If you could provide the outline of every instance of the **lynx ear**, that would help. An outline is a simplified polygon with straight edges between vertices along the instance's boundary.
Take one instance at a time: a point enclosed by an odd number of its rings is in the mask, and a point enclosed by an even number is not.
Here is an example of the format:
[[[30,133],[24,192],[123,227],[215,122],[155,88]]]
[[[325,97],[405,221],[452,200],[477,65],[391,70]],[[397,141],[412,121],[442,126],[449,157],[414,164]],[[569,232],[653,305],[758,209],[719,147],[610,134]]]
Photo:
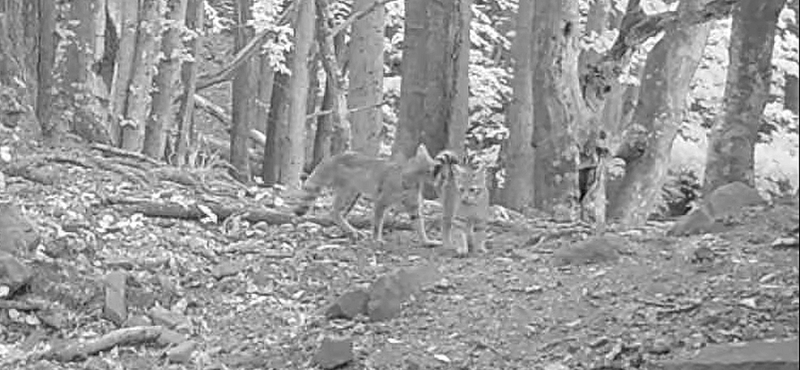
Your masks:
[[[418,147],[416,152],[416,156],[419,157],[425,158],[426,157],[430,157],[430,155],[424,143],[420,143]]]

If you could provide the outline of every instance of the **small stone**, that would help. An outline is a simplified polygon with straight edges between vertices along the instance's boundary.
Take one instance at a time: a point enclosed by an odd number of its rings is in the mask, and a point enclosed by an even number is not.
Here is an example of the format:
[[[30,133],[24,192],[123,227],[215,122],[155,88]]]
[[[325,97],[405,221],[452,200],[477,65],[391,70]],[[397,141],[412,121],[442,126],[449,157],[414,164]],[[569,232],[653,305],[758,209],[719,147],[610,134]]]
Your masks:
[[[192,355],[195,350],[197,346],[197,342],[189,340],[191,341],[186,341],[170,349],[165,353],[170,362],[174,363],[178,363],[185,364],[190,363],[192,359]]]
[[[792,248],[796,248],[800,247],[800,239],[793,237],[781,237],[773,241],[770,246],[777,249]]]
[[[170,329],[175,328],[181,326],[188,325],[188,318],[181,314],[166,309],[160,306],[156,306],[151,309],[148,313],[154,324],[163,326]]]
[[[177,345],[185,342],[187,338],[182,334],[173,330],[168,329],[164,329],[161,334],[157,340],[157,343],[163,346],[173,345]]]
[[[105,304],[103,310],[103,317],[120,326],[126,321],[127,317],[126,286],[127,275],[120,271],[115,271],[106,275],[104,280],[105,292]]]
[[[242,266],[231,262],[225,262],[218,264],[213,267],[211,272],[212,276],[218,280],[228,276],[232,276],[237,274],[244,269]]]
[[[40,321],[44,324],[52,328],[57,329],[62,329],[66,327],[68,322],[67,317],[65,313],[60,311],[52,311],[50,312],[41,312],[37,315]]]
[[[668,354],[671,350],[670,346],[669,341],[663,338],[657,338],[652,344],[648,350],[649,354],[659,355],[663,355]]]
[[[358,314],[367,314],[367,307],[369,299],[369,294],[363,289],[354,289],[340,296],[336,301],[332,303],[326,311],[326,316],[330,319],[344,318],[345,319],[354,319]]]
[[[617,261],[619,257],[619,252],[625,248],[626,240],[617,236],[608,235],[604,236],[596,236],[581,242],[576,245],[563,248],[556,250],[553,255],[553,263],[557,266],[566,266],[570,265],[575,266]]]
[[[354,357],[353,352],[353,344],[351,338],[337,338],[337,339],[326,337],[323,341],[314,357],[314,363],[318,364],[321,368],[326,370],[338,368],[352,361]]]
[[[152,325],[152,320],[146,316],[140,315],[134,315],[128,317],[128,318],[123,325],[125,327],[148,326]]]

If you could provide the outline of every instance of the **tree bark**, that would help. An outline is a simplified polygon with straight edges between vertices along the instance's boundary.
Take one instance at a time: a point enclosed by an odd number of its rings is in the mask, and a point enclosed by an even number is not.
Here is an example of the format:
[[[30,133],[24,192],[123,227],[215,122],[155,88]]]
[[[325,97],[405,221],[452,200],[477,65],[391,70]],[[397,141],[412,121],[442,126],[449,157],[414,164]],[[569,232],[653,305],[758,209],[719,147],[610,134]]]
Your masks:
[[[37,50],[37,38],[30,31],[25,28],[26,22],[32,19],[36,12],[25,9],[26,5],[24,1],[7,1],[0,4],[0,124],[10,127],[20,127],[25,136],[36,137],[39,133],[39,127],[34,109],[36,92],[36,70],[31,68],[27,62],[33,52]]]
[[[424,143],[430,152],[435,153],[445,148],[462,151],[468,120],[468,74],[470,6],[471,0],[430,1],[426,0],[405,0],[406,12],[399,121],[392,150],[393,157],[410,158],[419,143]]]
[[[734,6],[732,17],[731,41],[729,45],[729,64],[724,95],[725,107],[724,118],[716,123],[710,134],[704,182],[704,193],[707,194],[720,186],[737,181],[755,186],[754,151],[764,107],[769,97],[772,69],[771,60],[774,44],[774,38],[778,15],[785,4],[785,0],[742,0]]]
[[[156,57],[159,51],[161,20],[165,0],[142,0],[140,5],[139,16],[134,52],[130,57],[132,61],[131,74],[126,91],[126,98],[123,118],[121,122],[121,135],[120,146],[124,149],[137,152],[142,151],[147,110],[151,103],[150,98],[154,73]]]
[[[276,130],[279,171],[278,182],[290,190],[297,190],[300,185],[300,176],[304,162],[306,111],[306,104],[309,78],[308,73],[308,61],[314,39],[314,0],[298,0],[297,7],[297,18],[294,28],[294,50],[291,65],[292,74],[289,78],[288,87],[288,109],[286,121],[280,120]]]
[[[652,211],[666,176],[669,165],[672,145],[682,121],[690,85],[703,53],[710,27],[707,23],[668,31],[648,55],[633,120],[636,124],[632,126],[629,135],[636,137],[625,144],[635,146],[637,150],[623,150],[619,153],[625,161],[625,174],[609,210],[611,217],[616,218],[624,225],[635,226],[643,224]],[[706,1],[702,0],[681,1],[678,12],[692,13],[703,7]]]
[[[535,204],[539,209],[556,214],[560,217],[575,218],[578,195],[577,167],[580,136],[577,131],[586,127],[593,127],[592,118],[585,105],[581,95],[578,73],[578,14],[577,1],[548,0],[535,3],[534,30],[534,119],[536,123],[534,130],[534,145],[536,152],[534,163],[535,179]]]
[[[535,156],[535,151],[533,146],[534,114],[532,51],[534,11],[534,5],[532,1],[524,1],[519,4],[516,23],[516,34],[512,43],[513,69],[513,78],[511,84],[513,96],[508,109],[507,121],[509,136],[503,146],[503,153],[502,160],[505,166],[505,182],[500,194],[500,202],[508,208],[522,211],[534,206],[534,191],[535,175],[533,163]]]
[[[58,130],[53,130],[50,120],[52,107],[54,81],[53,75],[57,42],[55,34],[56,28],[56,11],[54,2],[46,0],[38,0],[38,20],[39,24],[38,41],[39,49],[37,62],[31,65],[37,66],[37,77],[36,114],[44,134],[48,135]]]
[[[175,83],[180,67],[182,49],[181,35],[185,22],[187,7],[187,0],[169,0],[169,9],[166,14],[166,19],[169,23],[166,30],[163,34],[162,47],[163,59],[159,60],[158,73],[155,78],[155,88],[151,95],[152,106],[147,120],[143,145],[143,153],[157,160],[164,158],[167,134],[171,128],[174,118],[172,114],[172,98],[176,89]]]
[[[248,141],[250,126],[255,117],[258,75],[258,65],[251,58],[242,64],[236,72],[232,86],[232,127],[230,140],[230,156],[232,165],[236,171],[235,176],[241,181],[249,181],[251,175],[248,152]],[[235,35],[235,42],[237,50],[242,50],[253,36],[254,32],[252,27],[247,24],[252,18],[252,0],[237,0],[237,31]]]
[[[784,97],[784,108],[790,111],[796,115],[800,115],[800,79],[796,75],[785,74]],[[800,0],[791,0],[788,7],[794,11],[795,17],[795,21],[787,25],[787,31],[792,34],[796,40],[800,36],[799,27],[800,21]]]
[[[379,104],[383,98],[383,87],[384,17],[384,6],[378,6],[368,14],[353,23],[349,51],[349,71],[350,83],[347,98],[348,108],[355,108],[369,106],[375,107],[351,113],[352,129],[352,142],[353,150],[372,155],[377,155],[381,145],[381,133],[383,125],[382,109]],[[354,0],[353,12],[361,11],[370,7],[375,0]]]
[[[187,5],[186,26],[193,34],[186,44],[190,58],[182,63],[181,68],[181,80],[183,88],[182,98],[180,100],[177,116],[178,127],[174,147],[174,164],[178,166],[185,165],[190,143],[191,132],[194,108],[194,98],[197,82],[197,75],[201,36],[205,17],[204,4],[204,0],[188,0]]]
[[[266,138],[262,168],[262,179],[266,185],[273,185],[279,182],[280,176],[280,149],[278,137],[279,127],[286,126],[286,121],[288,118],[287,90],[289,81],[289,75],[276,71],[274,79],[273,88],[270,101],[270,107],[265,134]]]
[[[337,154],[351,149],[352,130],[347,107],[347,101],[344,95],[346,82],[339,66],[333,33],[330,26],[333,21],[333,15],[327,0],[316,0],[318,35],[322,64],[326,72],[327,78],[331,83],[330,92],[333,103],[331,114],[331,119],[333,130],[331,138],[331,154]]]
[[[139,1],[119,0],[109,0],[107,4],[109,11],[109,15],[116,30],[118,50],[115,56],[115,67],[110,89],[109,99],[110,113],[110,132],[114,143],[121,143],[122,129],[121,125],[125,118],[126,112],[126,105],[134,69],[134,61],[139,13]]]

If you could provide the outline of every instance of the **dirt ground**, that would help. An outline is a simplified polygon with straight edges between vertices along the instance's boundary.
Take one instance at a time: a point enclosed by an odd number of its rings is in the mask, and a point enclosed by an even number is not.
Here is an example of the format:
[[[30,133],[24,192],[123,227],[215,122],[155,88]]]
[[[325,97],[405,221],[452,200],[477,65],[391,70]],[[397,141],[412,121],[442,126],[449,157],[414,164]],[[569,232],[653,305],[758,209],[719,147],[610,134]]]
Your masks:
[[[212,215],[196,220],[145,217],[104,201],[111,196],[135,197],[179,203],[218,202],[245,207],[270,203],[260,190],[230,190],[226,196],[209,194],[163,181],[152,187],[136,186],[108,172],[55,162],[41,169],[58,179],[52,186],[7,177],[7,195],[38,228],[43,242],[29,262],[38,275],[23,299],[50,303],[58,326],[46,318],[32,321],[9,316],[8,310],[0,310],[0,368],[18,369],[308,369],[323,338],[331,336],[352,338],[355,359],[344,369],[554,369],[639,368],[655,361],[676,358],[708,344],[798,336],[798,249],[775,249],[769,243],[797,227],[797,205],[772,206],[745,214],[724,233],[681,238],[664,236],[669,223],[653,224],[640,230],[610,231],[625,240],[606,262],[557,264],[564,251],[588,236],[587,228],[544,220],[513,220],[492,228],[488,254],[458,258],[450,251],[419,246],[411,231],[388,229],[385,245],[344,240],[336,228],[313,224],[250,224],[234,217],[219,223]],[[172,364],[164,357],[165,347],[150,343],[118,347],[77,362],[64,363],[27,356],[77,338],[92,338],[117,328],[103,317],[103,276],[114,269],[127,272],[129,315],[137,317],[158,304],[181,311],[189,323],[182,332],[198,344],[188,364]],[[398,317],[376,324],[361,316],[353,320],[326,320],[321,313],[338,296],[395,270],[425,264],[433,266],[435,279],[405,304]]]

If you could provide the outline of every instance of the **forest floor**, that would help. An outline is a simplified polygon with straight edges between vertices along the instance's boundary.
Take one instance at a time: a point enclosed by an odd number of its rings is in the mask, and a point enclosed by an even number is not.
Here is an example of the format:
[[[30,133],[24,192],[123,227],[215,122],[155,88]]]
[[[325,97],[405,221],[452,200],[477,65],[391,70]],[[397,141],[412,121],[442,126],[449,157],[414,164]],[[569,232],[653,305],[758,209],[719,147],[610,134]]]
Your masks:
[[[23,259],[37,274],[31,286],[14,300],[40,303],[48,309],[36,311],[0,309],[0,369],[309,369],[324,338],[350,338],[355,356],[343,369],[545,369],[638,368],[652,362],[676,358],[708,344],[798,336],[798,250],[770,248],[772,241],[791,232],[798,224],[798,205],[775,205],[744,214],[722,233],[688,237],[666,237],[667,222],[624,232],[611,231],[618,243],[608,256],[592,261],[565,252],[590,235],[587,226],[513,217],[493,224],[487,254],[458,258],[450,251],[419,246],[412,232],[389,227],[384,245],[344,240],[337,228],[310,222],[248,222],[242,213],[218,220],[213,204],[245,210],[264,206],[275,201],[265,189],[245,189],[210,175],[178,185],[174,177],[151,169],[138,172],[97,164],[112,163],[114,156],[84,150],[41,156],[34,176],[6,177],[5,198],[22,209],[42,239],[33,255]],[[177,331],[194,342],[187,364],[169,363],[166,346],[151,342],[120,346],[71,362],[42,359],[41,354],[78,339],[92,339],[119,328],[104,316],[104,278],[110,271],[126,272],[128,317],[142,317],[161,304],[182,316]],[[327,320],[322,313],[338,296],[406,266],[424,274],[426,283],[406,302],[395,318],[375,323],[360,315],[353,320]],[[203,211],[175,218],[146,216],[172,208],[165,206],[153,211],[153,201]],[[435,206],[428,206],[428,221],[435,225]],[[52,178],[48,185],[30,179]],[[56,160],[59,155],[81,160]],[[431,235],[439,236],[433,224]]]

